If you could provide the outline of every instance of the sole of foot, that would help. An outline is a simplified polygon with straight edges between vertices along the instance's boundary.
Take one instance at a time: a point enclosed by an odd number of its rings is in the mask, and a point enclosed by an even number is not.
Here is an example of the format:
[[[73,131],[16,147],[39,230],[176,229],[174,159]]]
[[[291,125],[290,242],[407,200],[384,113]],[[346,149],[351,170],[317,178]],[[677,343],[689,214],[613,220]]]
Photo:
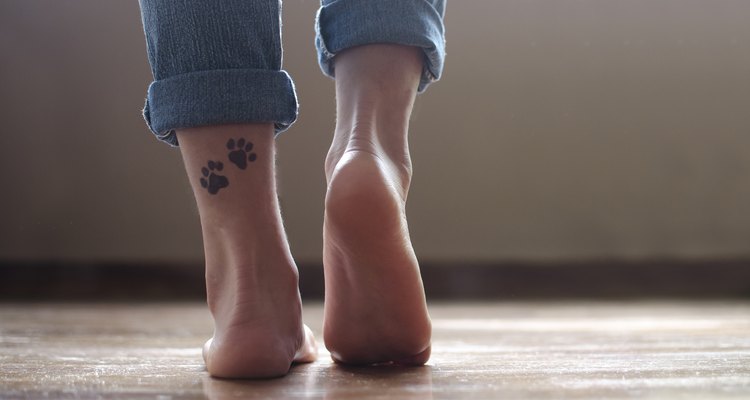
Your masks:
[[[341,157],[331,172],[325,206],[324,239],[324,261],[326,290],[324,320],[324,341],[334,361],[346,364],[367,364],[390,363],[410,365],[421,365],[428,361],[430,354],[431,322],[428,314],[417,260],[411,244],[406,221],[404,196],[398,192],[403,185],[396,170],[386,159],[366,151],[347,151]]]

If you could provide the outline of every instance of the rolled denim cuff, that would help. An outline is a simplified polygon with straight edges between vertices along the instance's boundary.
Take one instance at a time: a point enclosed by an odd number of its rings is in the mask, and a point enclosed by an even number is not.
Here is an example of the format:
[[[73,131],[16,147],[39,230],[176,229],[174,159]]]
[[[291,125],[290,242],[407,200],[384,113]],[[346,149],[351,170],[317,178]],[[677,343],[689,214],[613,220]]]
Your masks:
[[[316,16],[316,37],[315,41],[320,68],[325,75],[335,79],[334,64],[332,60],[338,52],[354,46],[377,43],[392,43],[420,47],[424,54],[424,65],[418,89],[419,94],[424,92],[429,85],[440,78],[444,64],[445,52],[444,25],[443,26],[444,0],[324,0]]]
[[[212,125],[236,123],[273,122],[276,134],[283,132],[297,119],[298,105],[293,82],[288,74],[284,71],[252,69],[227,69],[191,72],[173,76],[152,82],[149,87],[143,115],[149,127],[158,139],[174,146],[178,145],[175,129]]]

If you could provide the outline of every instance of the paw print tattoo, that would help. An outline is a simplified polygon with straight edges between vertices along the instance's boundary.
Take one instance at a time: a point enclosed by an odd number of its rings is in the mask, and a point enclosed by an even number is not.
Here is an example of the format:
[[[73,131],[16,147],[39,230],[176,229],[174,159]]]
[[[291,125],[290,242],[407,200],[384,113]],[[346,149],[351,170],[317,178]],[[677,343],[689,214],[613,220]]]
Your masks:
[[[201,172],[200,185],[204,188],[211,194],[217,194],[219,190],[229,186],[229,181],[227,177],[218,173],[222,171],[224,166],[222,162],[209,160],[206,166],[201,168]],[[228,159],[239,168],[243,170],[247,168],[248,162],[254,162],[257,158],[257,154],[252,151],[254,144],[242,138],[236,139],[230,139],[226,144],[227,149],[229,150]]]
[[[229,160],[239,168],[244,170],[247,166],[248,161],[252,162],[257,159],[257,155],[250,151],[253,149],[253,145],[250,141],[246,142],[244,138],[239,138],[235,144],[235,139],[229,139],[226,145],[230,152],[228,155]]]
[[[216,161],[208,161],[207,166],[202,168],[201,171],[203,177],[200,178],[200,182],[202,187],[207,189],[208,193],[213,194],[217,194],[219,190],[228,186],[229,182],[226,176],[220,175],[217,173],[223,169],[223,163]]]

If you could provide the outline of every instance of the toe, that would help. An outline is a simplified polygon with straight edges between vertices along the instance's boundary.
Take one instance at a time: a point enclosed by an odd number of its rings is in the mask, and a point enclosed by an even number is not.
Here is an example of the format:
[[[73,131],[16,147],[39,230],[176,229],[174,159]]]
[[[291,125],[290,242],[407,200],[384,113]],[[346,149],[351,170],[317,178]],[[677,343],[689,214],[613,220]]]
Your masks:
[[[304,331],[304,339],[303,343],[300,348],[295,355],[294,362],[301,363],[305,363],[314,362],[317,358],[317,352],[318,354],[317,345],[313,333],[307,325],[303,325]]]
[[[205,364],[208,365],[208,359],[210,348],[213,338],[211,338],[206,341],[203,346],[202,353],[203,359]]]

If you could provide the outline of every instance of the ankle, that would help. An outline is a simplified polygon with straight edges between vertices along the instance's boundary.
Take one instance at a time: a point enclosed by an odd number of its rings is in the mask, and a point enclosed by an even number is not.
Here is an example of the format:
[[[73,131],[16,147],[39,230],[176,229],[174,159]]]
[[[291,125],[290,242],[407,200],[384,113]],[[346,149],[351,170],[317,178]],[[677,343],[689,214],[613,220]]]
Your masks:
[[[368,152],[383,161],[393,170],[404,188],[408,189],[411,176],[411,164],[408,148],[407,135],[409,122],[422,69],[422,51],[417,47],[389,44],[369,44],[348,49],[338,54],[335,59],[336,76],[337,124],[333,142],[325,164],[326,175],[330,183],[333,172],[344,154],[348,152]]]
[[[257,302],[265,296],[283,295],[287,297],[296,293],[298,278],[298,271],[293,259],[280,222],[255,220],[243,218],[241,222],[228,226],[218,224],[207,227],[204,223],[203,231],[207,290],[209,306],[216,305],[223,309],[232,308],[238,305]],[[289,293],[267,293],[273,288],[293,288]]]
[[[389,175],[396,179],[405,192],[409,187],[412,175],[412,165],[407,142],[407,125],[402,127],[382,128],[371,128],[337,129],[325,161],[325,172],[329,185],[334,172],[342,160],[346,154],[364,153],[378,160],[386,169]]]
[[[214,263],[207,261],[205,275],[206,279],[207,299],[209,308],[214,315],[228,310],[245,309],[250,305],[259,305],[271,299],[275,299],[274,304],[281,304],[295,299],[298,295],[298,271],[294,262],[283,256],[270,256],[264,253],[261,257],[242,255],[247,261],[238,261],[233,260],[225,263]],[[226,316],[238,317],[237,313],[222,313]],[[260,314],[254,317],[262,317]]]

